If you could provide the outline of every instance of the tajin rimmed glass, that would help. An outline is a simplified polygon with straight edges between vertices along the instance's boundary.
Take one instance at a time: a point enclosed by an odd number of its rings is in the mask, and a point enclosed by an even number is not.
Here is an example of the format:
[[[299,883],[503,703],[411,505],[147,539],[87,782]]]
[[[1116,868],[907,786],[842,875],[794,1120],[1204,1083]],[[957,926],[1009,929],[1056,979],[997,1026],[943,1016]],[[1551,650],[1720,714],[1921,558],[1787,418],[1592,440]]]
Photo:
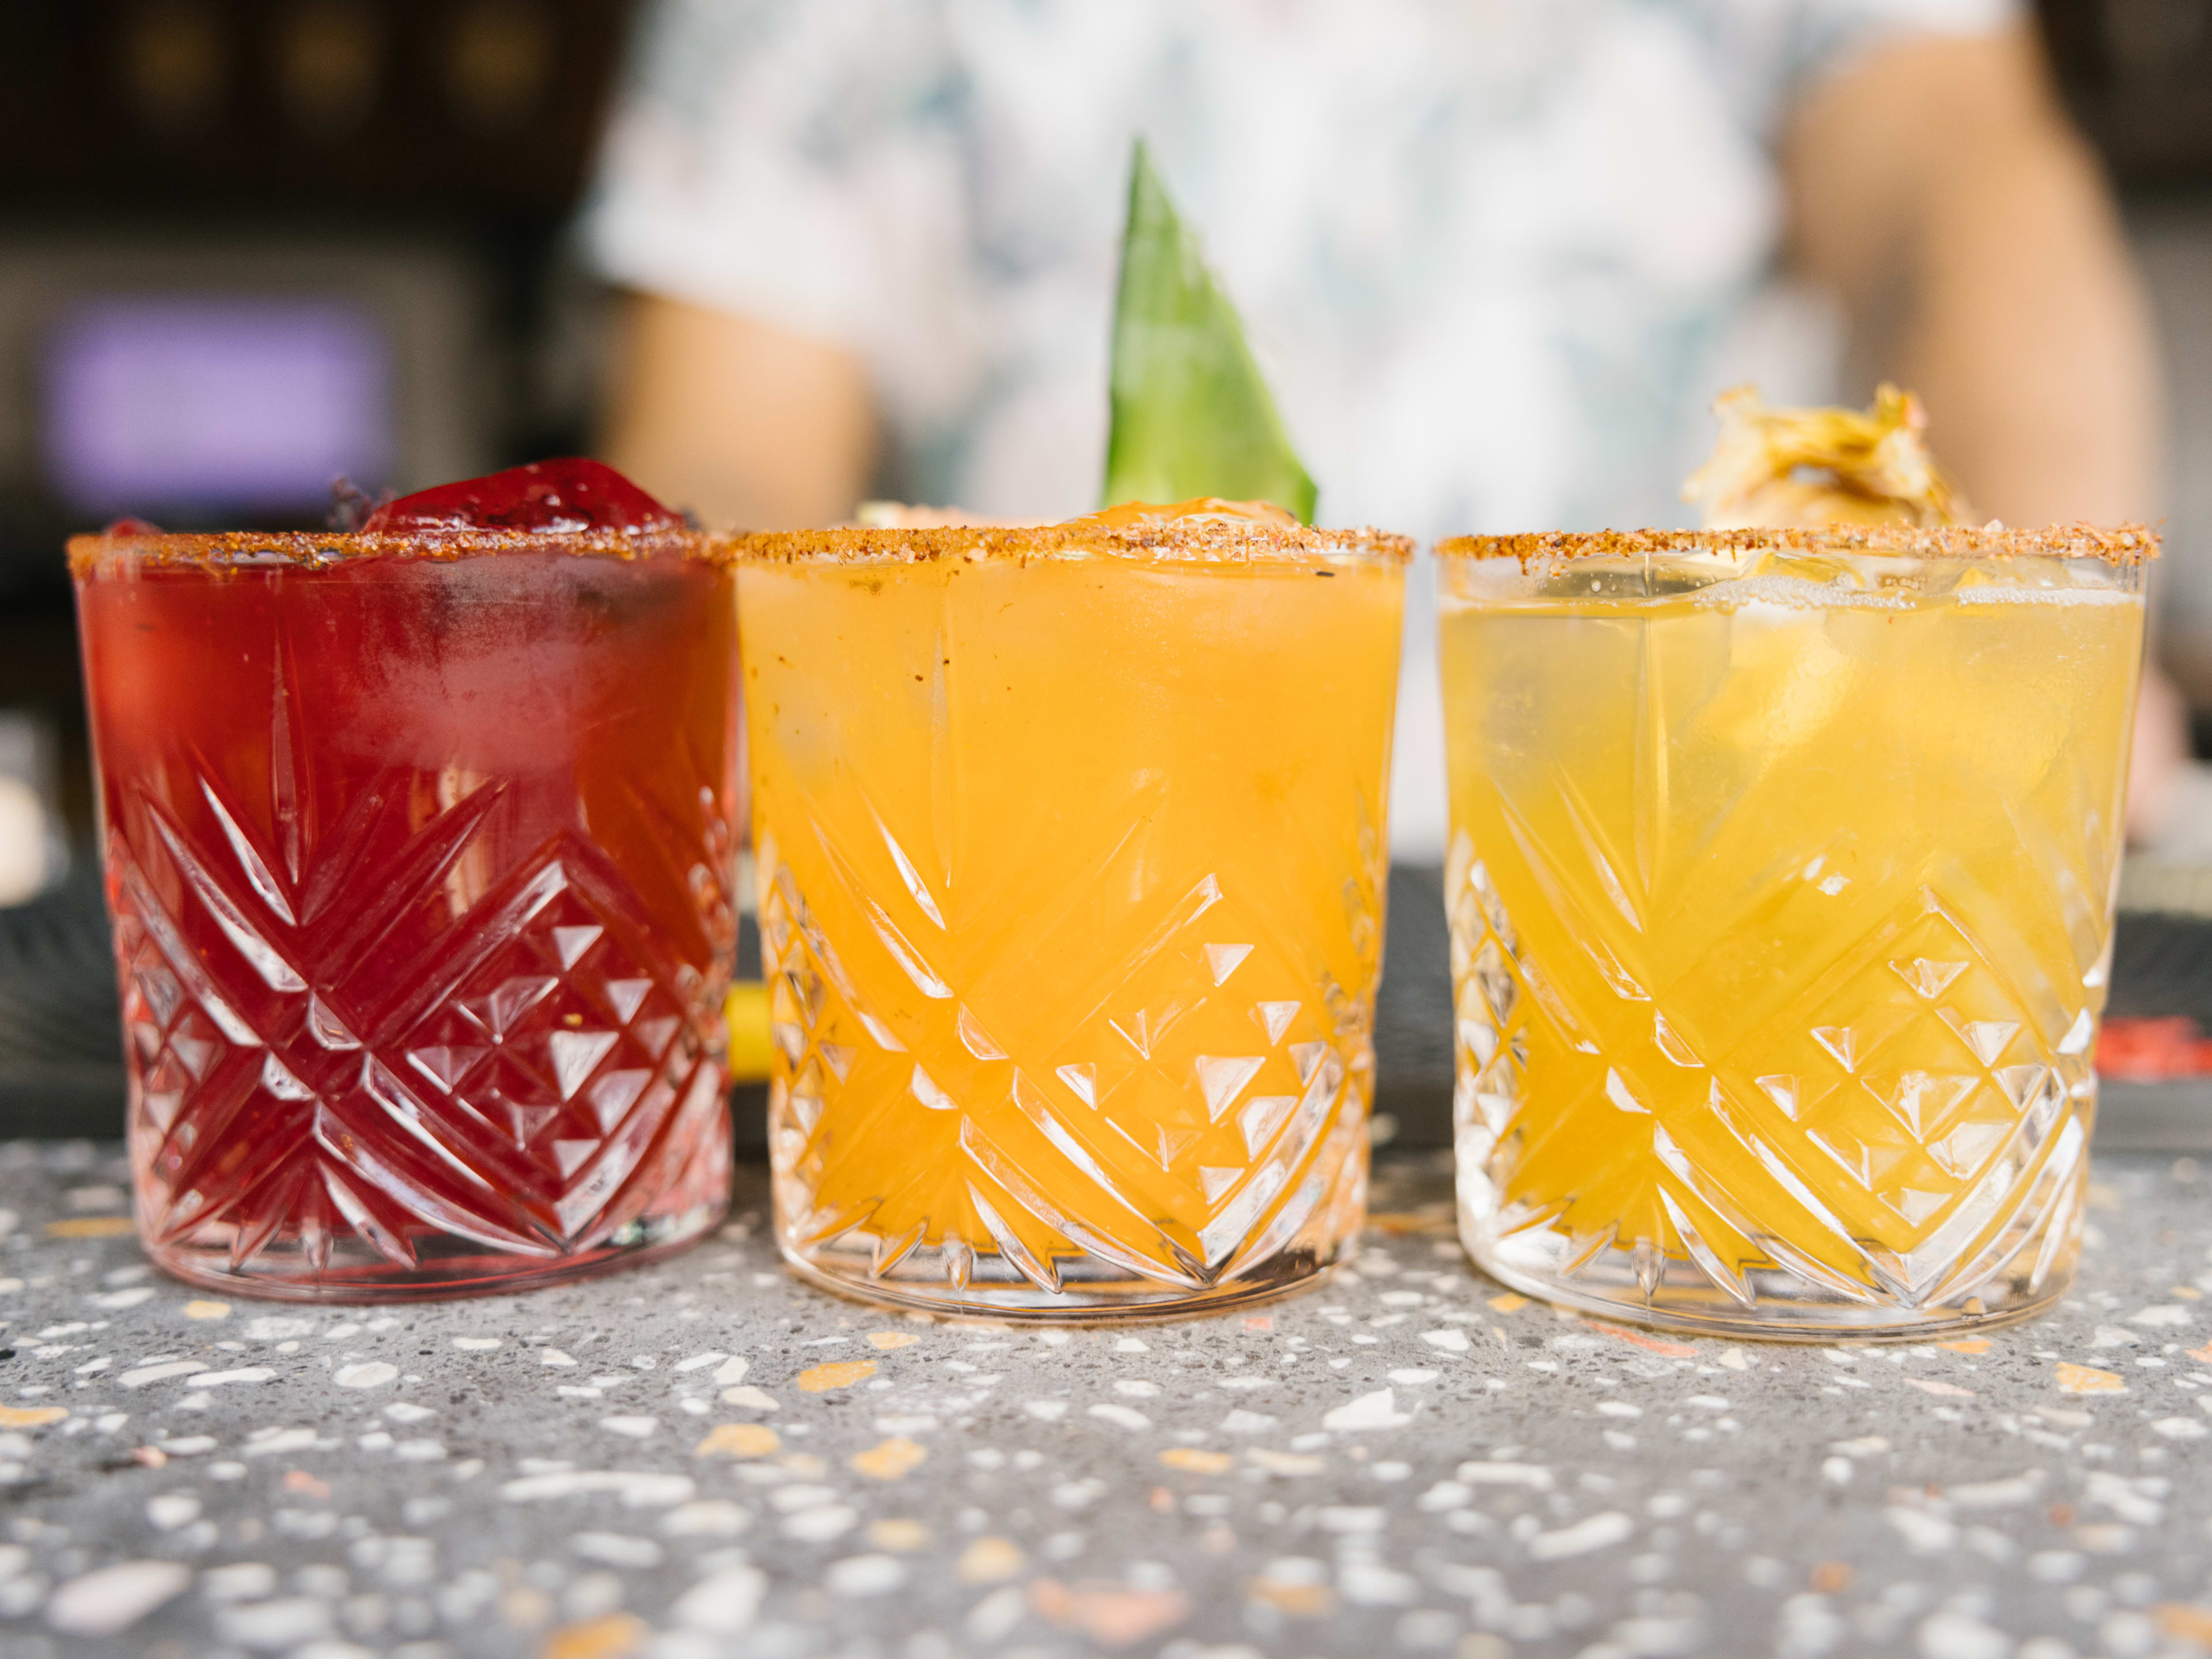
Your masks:
[[[2110,955],[2129,744],[2142,647],[2142,565],[2157,542],[2141,529],[1743,531],[1466,538],[1440,546],[1441,634],[1453,824],[1446,879],[1455,996],[1456,1131],[1461,1234],[1479,1264],[1517,1290],[1602,1316],[1712,1333],[1788,1338],[1923,1336],[2028,1315],[2061,1295],[2075,1269],[2096,1096],[2093,1057]]]
[[[685,534],[435,532],[371,535],[108,536],[71,542],[130,1074],[128,1136],[139,1231],[155,1261],[185,1279],[230,1291],[313,1300],[489,1292],[566,1279],[684,1243],[713,1225],[726,1206],[730,1146],[720,1005],[732,965],[737,684],[733,580],[714,543]]]
[[[800,1276],[868,1299],[946,1313],[1082,1320],[1218,1309],[1282,1291],[1330,1266],[1363,1217],[1373,1005],[1384,926],[1386,787],[1407,544],[1398,538],[1218,518],[1020,530],[850,530],[748,538],[738,553],[759,903],[776,1049],[769,1108],[777,1240]]]

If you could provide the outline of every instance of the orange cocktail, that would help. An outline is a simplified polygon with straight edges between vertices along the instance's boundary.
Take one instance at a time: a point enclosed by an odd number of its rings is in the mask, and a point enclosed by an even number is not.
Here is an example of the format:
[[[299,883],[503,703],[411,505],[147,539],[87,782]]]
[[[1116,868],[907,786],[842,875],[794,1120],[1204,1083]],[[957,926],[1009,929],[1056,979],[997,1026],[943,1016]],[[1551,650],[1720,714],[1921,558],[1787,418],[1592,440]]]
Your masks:
[[[779,1240],[806,1274],[874,1297],[930,1308],[1079,1316],[1166,1310],[1264,1295],[1330,1263],[1361,1216],[1372,1003],[1382,947],[1385,794],[1401,604],[1403,544],[1220,512],[1182,515],[1129,511],[1042,530],[864,530],[754,538],[740,565],[760,904],[777,1047],[770,1113]]]

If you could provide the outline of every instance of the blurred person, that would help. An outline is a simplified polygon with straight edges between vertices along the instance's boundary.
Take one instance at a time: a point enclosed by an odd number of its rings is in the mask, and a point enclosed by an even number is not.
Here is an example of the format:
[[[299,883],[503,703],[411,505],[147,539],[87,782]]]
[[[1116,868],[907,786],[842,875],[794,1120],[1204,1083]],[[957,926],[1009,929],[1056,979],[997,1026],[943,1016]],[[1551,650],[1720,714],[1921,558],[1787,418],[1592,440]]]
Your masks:
[[[1131,137],[1144,134],[1244,318],[1330,523],[1376,523],[1414,534],[1683,523],[1678,484],[1711,441],[1712,395],[1751,379],[1775,402],[1826,402],[1881,374],[1923,394],[1937,451],[1978,510],[2020,524],[2144,517],[2153,500],[2157,389],[2146,311],[2100,173],[2057,105],[2029,19],[2008,0],[664,0],[647,15],[583,226],[599,271],[626,291],[604,452],[647,487],[716,521],[769,529],[842,520],[869,493],[1012,517],[1060,518],[1096,506],[1104,448],[1109,332]],[[1446,823],[1432,608],[1411,603],[1392,814],[1398,856],[1439,860]],[[2179,749],[2179,709],[2161,686],[2146,698],[2135,816],[2147,823]]]

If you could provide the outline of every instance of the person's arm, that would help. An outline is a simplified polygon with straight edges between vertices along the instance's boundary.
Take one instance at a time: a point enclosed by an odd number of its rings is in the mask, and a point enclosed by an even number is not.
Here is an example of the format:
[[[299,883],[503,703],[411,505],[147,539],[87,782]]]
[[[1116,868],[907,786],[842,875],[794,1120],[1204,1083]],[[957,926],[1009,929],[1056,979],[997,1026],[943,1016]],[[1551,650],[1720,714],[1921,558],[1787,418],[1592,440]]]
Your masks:
[[[823,525],[849,518],[866,489],[877,446],[876,418],[866,369],[855,356],[833,346],[794,337],[740,316],[651,295],[623,296],[600,454],[665,501],[692,510],[709,526],[769,530]]]
[[[2155,512],[2159,384],[2147,309],[2113,207],[2093,160],[2057,103],[2033,29],[2025,26],[1982,37],[1909,36],[1881,47],[1813,86],[1785,132],[1783,157],[1790,214],[1789,251],[1799,272],[1840,295],[1852,318],[1856,368],[1917,390],[1931,416],[1931,441],[1975,511],[2016,524],[2140,520]]]
[[[2111,200],[2094,162],[2058,105],[2035,34],[2027,25],[1988,37],[1908,36],[1815,84],[1786,130],[1782,156],[1789,208],[1788,252],[1798,273],[1838,293],[1852,319],[1854,362],[1862,379],[1887,378],[1918,391],[1930,415],[1930,442],[1975,512],[2026,526],[2080,520],[2109,525],[2155,515],[2160,390],[2148,312]],[[2151,670],[2138,714],[2128,820],[2135,836],[2156,834],[2186,750],[2185,712],[2170,683]]]

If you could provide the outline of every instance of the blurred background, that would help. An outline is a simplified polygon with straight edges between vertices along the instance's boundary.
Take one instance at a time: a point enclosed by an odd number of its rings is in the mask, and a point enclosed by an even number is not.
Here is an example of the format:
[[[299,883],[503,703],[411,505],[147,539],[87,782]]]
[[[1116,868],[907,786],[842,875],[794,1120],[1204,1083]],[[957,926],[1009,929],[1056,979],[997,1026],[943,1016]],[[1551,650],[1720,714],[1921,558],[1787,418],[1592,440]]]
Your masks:
[[[0,1133],[116,1134],[124,1099],[111,960],[100,936],[89,772],[64,538],[129,512],[173,527],[319,526],[340,472],[376,495],[588,446],[598,310],[563,246],[633,8],[612,0],[11,0],[0,65]]]
[[[175,527],[319,524],[335,473],[376,495],[592,447],[614,308],[585,271],[570,231],[635,9],[625,0],[11,0],[0,71],[0,1133],[117,1133],[123,1096],[111,973],[90,839],[90,790],[64,538],[128,512]],[[2162,658],[2192,706],[2197,753],[2212,756],[2212,0],[2043,0],[2039,21],[2069,106],[2110,169],[2155,311],[2168,391],[2166,536],[2158,624]],[[1437,1139],[1449,1085],[1441,914],[1430,874],[1398,883],[1382,1036],[1387,1108],[1395,1067],[1409,1129]],[[2172,1012],[2212,988],[2212,974],[2184,996],[2195,946],[2139,926],[2121,948],[2153,962],[2160,991],[2139,1012]],[[2138,908],[2212,910],[2198,876],[2148,866],[2134,881]]]

